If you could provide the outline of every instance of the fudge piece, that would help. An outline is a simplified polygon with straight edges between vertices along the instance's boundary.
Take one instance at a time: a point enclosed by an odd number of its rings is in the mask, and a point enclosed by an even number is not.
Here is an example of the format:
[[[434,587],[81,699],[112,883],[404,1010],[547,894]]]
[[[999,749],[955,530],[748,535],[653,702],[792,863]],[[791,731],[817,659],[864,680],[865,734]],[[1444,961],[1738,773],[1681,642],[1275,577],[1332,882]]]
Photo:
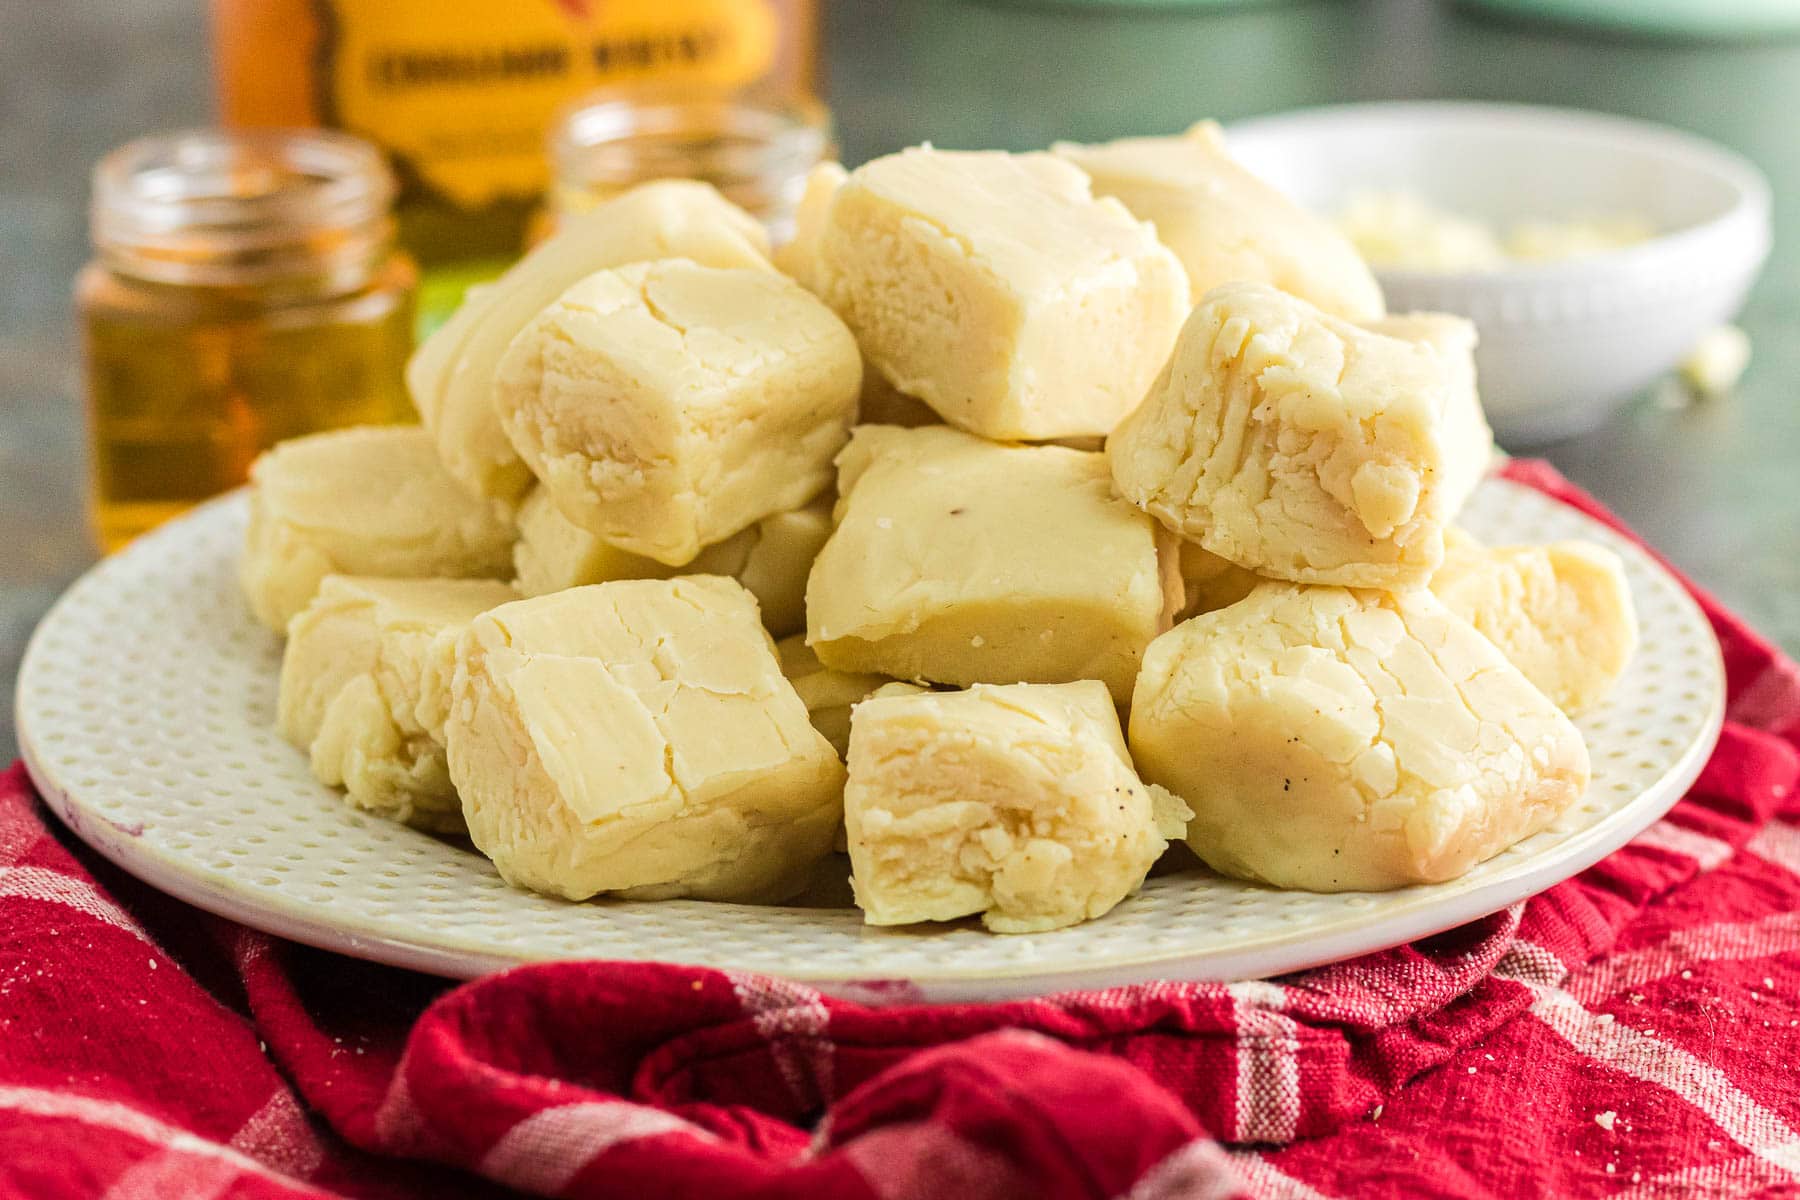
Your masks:
[[[685,570],[689,572],[728,575],[744,585],[758,601],[764,626],[777,638],[805,630],[805,591],[812,563],[831,534],[835,496],[828,493],[797,509],[771,514],[727,540],[706,548]]]
[[[1092,680],[1058,685],[975,686],[963,692],[929,692],[904,684],[890,685],[853,708],[844,814],[855,895],[869,925],[950,920],[979,913],[989,930],[1006,933],[1048,930],[1099,917],[1136,890],[1186,818],[1186,808],[1166,793],[1155,797],[1130,766],[1110,693]]]
[[[821,162],[808,175],[796,217],[795,238],[773,253],[776,266],[814,294],[821,294],[819,250],[832,200],[849,175],[837,162]],[[878,370],[865,362],[858,418],[861,423],[912,426],[943,423],[941,416],[923,401],[901,392]]]
[[[502,429],[492,398],[496,367],[513,337],[541,310],[573,283],[598,270],[651,259],[683,257],[715,267],[768,269],[766,236],[759,222],[723,198],[711,185],[692,181],[664,180],[639,185],[584,214],[562,216],[555,232],[490,284],[471,289],[459,309],[417,349],[407,367],[407,385],[424,424],[431,429],[448,471],[467,487],[479,493],[515,500],[530,486],[532,477]]]
[[[309,753],[313,772],[325,785],[344,788],[352,805],[432,832],[459,833],[464,829],[460,803],[450,783],[443,749],[418,719],[431,643],[438,634],[459,629],[482,612],[517,598],[508,584],[483,580],[366,578],[334,575],[325,578],[308,607],[291,622],[280,678],[277,727],[286,739]]]
[[[827,218],[837,191],[850,176],[844,167],[834,160],[816,164],[807,174],[801,198],[796,208],[794,235],[790,241],[774,250],[772,257],[775,266],[815,294],[819,291],[819,250]]]
[[[1346,322],[1264,285],[1232,285],[1214,290],[1192,315],[1162,377],[1109,441],[1107,450],[1119,491],[1185,538],[1258,575],[1295,581],[1386,588],[1422,587],[1443,558],[1443,530],[1481,479],[1493,446],[1474,388],[1472,325],[1452,317],[1410,317],[1393,327],[1409,336],[1389,336]]]
[[[1104,456],[1060,447],[998,445],[944,426],[908,429],[860,425],[839,459],[838,525],[813,565],[806,596],[809,642],[823,663],[836,669],[955,684],[1102,680],[1122,704],[1128,698],[1143,649],[1181,605],[1178,575],[1163,566],[1175,548],[1152,520],[1112,494]]]
[[[713,575],[673,579],[615,581],[512,602],[474,618],[456,640],[446,736],[450,774],[461,797],[470,837],[513,885],[578,900],[606,891],[636,898],[692,897],[746,902],[777,901],[805,887],[811,866],[829,850],[841,816],[842,765],[780,670],[750,594],[734,581]]]
[[[1269,582],[1233,606],[1186,621],[1150,645],[1133,699],[1129,723],[1131,752],[1143,777],[1180,795],[1194,810],[1185,841],[1204,861],[1221,872],[1278,886],[1319,891],[1371,890],[1448,880],[1549,824],[1581,795],[1590,777],[1587,750],[1575,726],[1482,636],[1426,592],[1390,593]]]
[[[538,488],[529,493],[517,512],[518,540],[513,549],[516,588],[523,597],[539,596],[575,587],[621,579],[667,578],[681,570],[621,549],[567,519],[546,490]]]
[[[765,626],[778,637],[804,629],[804,592],[811,563],[830,534],[833,497],[830,492],[791,512],[776,513],[703,550],[690,564],[676,568],[620,549],[564,518],[547,492],[538,489],[529,495],[518,513],[519,540],[514,549],[516,585],[522,596],[540,595],[573,587],[619,579],[671,577],[677,573],[729,575],[745,585],[757,599]]]
[[[1429,587],[1446,606],[1495,643],[1508,660],[1555,703],[1568,712],[1577,712],[1603,699],[1625,671],[1637,643],[1637,623],[1630,591],[1619,557],[1601,546],[1581,541],[1485,548],[1465,536],[1454,541]]]
[[[917,148],[874,160],[853,172],[831,198],[817,249],[814,286],[851,327],[866,357],[901,391],[924,400],[949,422],[989,438],[1035,440],[1104,435],[1135,406],[1164,361],[1188,308],[1187,281],[1179,264],[1147,225],[1134,219],[1114,200],[1095,200],[1081,171],[1047,154],[939,151]]]
[[[1052,151],[1089,174],[1095,195],[1117,198],[1135,217],[1149,222],[1186,269],[1193,303],[1218,285],[1241,282],[1264,283],[1306,300],[1325,311],[1356,321],[1378,317],[1385,311],[1380,287],[1350,240],[1328,222],[1308,212],[1246,170],[1230,157],[1218,124],[1206,120],[1178,136],[1128,138],[1101,144],[1056,143]]]
[[[702,550],[771,514],[798,508],[830,486],[832,457],[845,441],[860,389],[861,363],[852,335],[824,304],[773,270],[719,269],[677,258],[596,272],[569,288],[520,332],[500,363],[494,395],[504,429],[564,516],[617,547],[674,567],[690,563]]]
[[[251,467],[250,518],[239,573],[242,588],[257,619],[278,632],[309,603],[324,578],[331,573],[408,578],[507,578],[514,530],[511,508],[467,493],[440,466],[429,433],[413,425],[352,428],[290,439],[260,456]]]
[[[836,671],[823,665],[801,635],[794,635],[777,641],[776,651],[781,670],[801,699],[815,728],[824,735],[841,757],[848,754],[851,707],[893,680],[883,675]]]

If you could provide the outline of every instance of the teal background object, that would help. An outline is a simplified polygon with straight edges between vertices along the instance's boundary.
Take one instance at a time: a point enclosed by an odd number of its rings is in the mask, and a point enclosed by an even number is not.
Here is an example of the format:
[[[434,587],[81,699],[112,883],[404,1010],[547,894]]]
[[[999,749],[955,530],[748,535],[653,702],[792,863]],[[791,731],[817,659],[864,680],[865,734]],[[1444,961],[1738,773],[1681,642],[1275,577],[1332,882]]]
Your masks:
[[[1527,18],[1539,18],[1572,26],[1654,37],[1733,40],[1800,33],[1800,4],[1793,0],[1459,0],[1471,8]]]

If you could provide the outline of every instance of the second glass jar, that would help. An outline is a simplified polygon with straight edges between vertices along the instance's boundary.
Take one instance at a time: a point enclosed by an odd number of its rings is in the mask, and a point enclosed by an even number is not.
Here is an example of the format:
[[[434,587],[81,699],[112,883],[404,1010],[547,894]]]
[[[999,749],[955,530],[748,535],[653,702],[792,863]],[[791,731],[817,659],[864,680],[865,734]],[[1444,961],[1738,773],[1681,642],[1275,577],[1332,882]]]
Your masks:
[[[95,171],[92,218],[95,258],[78,276],[75,289],[84,344],[94,520],[100,543],[109,550],[199,501],[242,483],[255,456],[282,438],[353,424],[402,422],[413,418],[402,375],[412,344],[415,267],[394,245],[390,206],[395,186],[377,150],[355,138],[322,131],[232,133],[202,131],[142,139],[108,155]]]

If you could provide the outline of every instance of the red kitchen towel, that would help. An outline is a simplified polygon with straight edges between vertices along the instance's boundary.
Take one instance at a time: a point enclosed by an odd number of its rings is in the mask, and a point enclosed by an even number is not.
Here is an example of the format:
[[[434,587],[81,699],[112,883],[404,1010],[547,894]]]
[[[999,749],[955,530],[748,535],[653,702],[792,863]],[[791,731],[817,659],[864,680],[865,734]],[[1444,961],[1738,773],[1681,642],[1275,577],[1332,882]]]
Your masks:
[[[460,987],[282,942],[200,913],[154,893],[93,858],[48,821],[19,768],[0,777],[0,1197],[434,1197],[523,1193],[589,1197],[1037,1198],[1679,1196],[1800,1195],[1800,754],[1800,671],[1706,597],[1730,674],[1731,722],[1697,785],[1664,821],[1593,869],[1516,908],[1419,944],[1276,980],[1229,985],[1159,984],[996,1005],[865,1007],[775,979],[678,966],[577,962],[519,969]],[[1508,473],[1604,518],[1594,504],[1542,464],[1514,463]]]

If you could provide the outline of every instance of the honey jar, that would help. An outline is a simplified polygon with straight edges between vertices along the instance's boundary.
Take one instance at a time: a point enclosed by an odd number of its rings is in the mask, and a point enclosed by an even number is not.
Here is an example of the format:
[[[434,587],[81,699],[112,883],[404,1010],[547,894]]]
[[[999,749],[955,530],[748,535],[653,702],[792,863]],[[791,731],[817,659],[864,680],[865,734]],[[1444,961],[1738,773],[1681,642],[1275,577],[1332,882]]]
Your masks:
[[[98,539],[108,551],[193,504],[243,482],[252,459],[278,440],[328,428],[413,419],[401,372],[411,348],[416,268],[394,242],[394,181],[377,149],[358,139],[330,131],[183,132],[132,142],[103,159],[94,172],[91,226],[95,256],[76,278],[75,292],[84,351],[91,466],[91,508]]]

